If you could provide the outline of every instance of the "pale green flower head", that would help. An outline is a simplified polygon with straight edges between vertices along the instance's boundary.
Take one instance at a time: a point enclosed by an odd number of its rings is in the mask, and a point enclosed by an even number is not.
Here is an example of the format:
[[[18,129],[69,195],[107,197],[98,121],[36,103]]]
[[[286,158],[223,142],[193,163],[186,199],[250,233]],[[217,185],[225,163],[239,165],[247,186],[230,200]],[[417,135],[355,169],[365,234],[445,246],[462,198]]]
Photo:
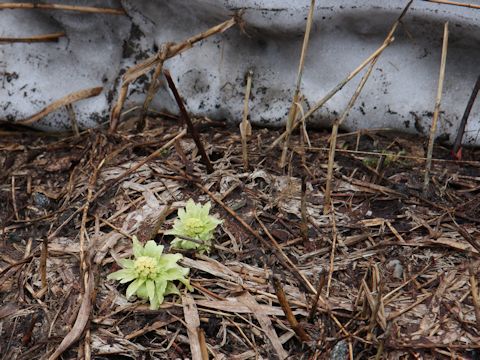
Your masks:
[[[205,205],[197,204],[190,198],[187,202],[186,207],[178,210],[178,217],[174,222],[173,228],[164,233],[173,235],[191,238],[203,243],[198,243],[177,237],[171,242],[172,247],[184,249],[195,249],[200,252],[209,251],[213,237],[214,230],[222,221],[208,214],[212,205],[209,201]]]
[[[182,283],[191,291],[193,290],[187,277],[190,268],[184,268],[176,263],[182,258],[182,254],[163,254],[163,246],[157,244],[152,240],[148,241],[144,246],[139,242],[136,236],[133,236],[133,249],[134,259],[120,259],[118,262],[122,269],[108,275],[108,279],[118,280],[122,283],[131,282],[126,291],[126,295],[127,299],[134,295],[145,300],[149,300],[151,309],[156,310],[164,300],[164,296],[171,294],[179,294],[179,291],[173,281],[178,281]]]

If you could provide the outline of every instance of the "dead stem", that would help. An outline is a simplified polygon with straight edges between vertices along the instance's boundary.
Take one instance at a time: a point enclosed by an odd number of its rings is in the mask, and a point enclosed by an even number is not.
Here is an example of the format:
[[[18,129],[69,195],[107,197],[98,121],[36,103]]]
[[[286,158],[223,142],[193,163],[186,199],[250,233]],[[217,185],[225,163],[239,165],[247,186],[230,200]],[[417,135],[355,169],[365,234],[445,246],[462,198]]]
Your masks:
[[[478,5],[466,3],[457,2],[445,0],[422,0],[424,1],[434,3],[449,5],[464,7],[466,7],[476,9],[480,9],[480,5]]]
[[[52,103],[39,112],[26,119],[16,121],[17,124],[26,125],[30,125],[40,120],[52,112],[62,107],[75,102],[92,97],[99,95],[103,89],[102,87],[97,87],[93,88],[85,89],[71,93]]]
[[[144,129],[145,125],[146,118],[150,104],[154,97],[160,85],[160,81],[159,78],[162,73],[164,63],[167,57],[168,49],[171,44],[165,44],[160,51],[158,58],[159,60],[155,68],[154,73],[152,76],[145,100],[144,101],[138,121],[137,126],[137,130],[141,131]]]
[[[240,130],[241,139],[242,145],[242,157],[244,169],[247,172],[249,168],[248,155],[248,147],[247,145],[248,139],[252,134],[252,128],[250,123],[248,119],[249,111],[249,100],[251,92],[252,83],[253,71],[249,70],[247,73],[247,81],[245,93],[243,115],[242,120],[239,126]]]
[[[214,172],[214,169],[206,152],[203,144],[201,140],[198,132],[193,124],[187,111],[184,105],[184,103],[178,91],[168,70],[164,70],[164,75],[173,94],[178,106],[183,120],[186,124],[190,135],[194,141],[200,154],[202,163],[205,165],[209,174]]]
[[[0,37],[0,43],[26,43],[47,42],[55,42],[59,40],[59,38],[66,36],[65,32],[58,32],[56,33],[46,34],[30,36],[31,37]]]
[[[67,111],[69,116],[72,129],[73,132],[75,137],[78,138],[80,137],[80,132],[78,124],[76,115],[72,104],[67,104],[65,107]]]
[[[51,4],[29,3],[4,3],[0,5],[0,10],[7,9],[30,9],[53,10],[72,11],[76,12],[89,13],[97,13],[115,15],[125,15],[125,11],[121,8],[108,8],[85,6],[80,6],[57,4]]]
[[[296,129],[297,126],[306,120],[325,104],[329,100],[339,91],[352,79],[362,70],[375,58],[383,52],[394,40],[393,36],[390,42],[381,46],[366,59],[354,70],[319,101],[313,105],[313,107],[303,116],[301,120],[294,123],[290,132]],[[287,133],[285,130],[280,136],[276,138],[268,148],[270,150],[276,146],[286,137]]]
[[[306,245],[309,239],[308,236],[308,223],[307,200],[307,194],[306,177],[304,174],[301,179],[301,198],[300,209],[301,217],[300,230],[302,238]]]
[[[122,85],[116,102],[112,109],[110,120],[110,132],[115,132],[120,118],[122,108],[128,93],[128,88],[130,84],[141,76],[149,72],[152,67],[157,66],[157,70],[162,68],[157,65],[191,48],[198,42],[218,33],[224,32],[238,23],[241,19],[239,15],[236,15],[228,20],[203,32],[186,39],[182,42],[177,44],[168,44],[164,46],[160,52],[139,64],[134,66],[126,71],[122,78]],[[154,84],[150,86],[155,86]]]
[[[278,300],[287,319],[291,327],[302,342],[307,342],[312,341],[310,337],[306,332],[304,328],[299,324],[294,315],[289,304],[282,286],[279,279],[273,275],[272,280]]]
[[[300,89],[302,78],[306,54],[308,46],[311,29],[313,21],[313,17],[315,8],[315,0],[311,0],[309,11],[307,18],[306,26],[302,48],[300,58],[297,76],[296,86],[294,95],[286,123],[286,134],[279,166],[282,168],[286,166],[287,153],[289,145],[289,139],[297,113],[297,104],[299,100],[300,93]]]
[[[377,62],[381,54],[380,54],[371,61],[370,65],[365,74],[362,78],[348,104],[339,118],[335,119],[332,129],[332,133],[330,139],[330,143],[328,163],[324,207],[324,214],[327,215],[330,209],[333,175],[334,160],[339,126],[342,124],[347,117],[351,109],[357,100]],[[384,45],[389,44],[398,26],[414,0],[410,0],[398,18],[394,23],[391,28],[384,41]]]
[[[470,113],[479,91],[480,91],[480,74],[477,79],[466,107],[458,128],[457,133],[456,139],[455,139],[452,151],[452,157],[457,160],[462,159],[461,148],[462,141],[466,126]]]
[[[332,226],[332,242],[330,255],[329,268],[327,280],[326,298],[328,298],[330,294],[330,289],[334,268],[334,262],[335,254],[337,243],[337,239],[338,235],[336,227],[335,211],[333,205],[334,204],[331,204],[332,210],[330,213],[330,217]]]
[[[430,178],[430,172],[432,163],[432,159],[433,149],[437,126],[441,103],[445,73],[448,44],[449,31],[448,28],[448,22],[446,22],[444,26],[444,30],[441,61],[437,92],[433,117],[430,133],[427,151],[427,159],[426,163],[423,187],[423,192],[425,196],[428,191],[429,182]]]
[[[312,322],[316,312],[319,299],[320,299],[321,292],[325,283],[325,279],[326,279],[324,271],[323,273],[322,271],[319,277],[319,282],[316,290],[317,292],[315,296],[314,300],[311,305],[309,314],[307,318],[307,322]]]
[[[469,278],[471,290],[472,300],[474,307],[476,322],[477,331],[479,331],[480,333],[480,297],[478,289],[478,284],[477,280],[478,276],[473,264],[470,264],[468,270],[469,268]]]

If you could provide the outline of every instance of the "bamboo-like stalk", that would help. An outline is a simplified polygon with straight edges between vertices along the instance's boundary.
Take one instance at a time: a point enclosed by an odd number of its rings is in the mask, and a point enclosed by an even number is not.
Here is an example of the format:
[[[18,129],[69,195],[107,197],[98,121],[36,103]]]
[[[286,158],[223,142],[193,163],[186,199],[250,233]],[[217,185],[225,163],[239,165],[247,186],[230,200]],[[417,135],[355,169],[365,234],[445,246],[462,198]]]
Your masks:
[[[47,115],[56,110],[62,107],[73,103],[77,101],[85,99],[99,95],[103,89],[102,87],[96,87],[94,88],[85,89],[78,91],[74,92],[63,97],[55,101],[43,109],[39,112],[26,119],[17,121],[16,124],[26,125],[30,125],[40,120]]]
[[[476,9],[480,9],[480,5],[478,5],[466,3],[457,2],[444,0],[423,0],[423,1],[440,4],[451,5],[455,6],[471,8]]]
[[[286,134],[281,157],[280,162],[280,167],[283,168],[286,164],[286,160],[288,148],[290,134],[293,129],[294,122],[296,118],[297,110],[297,104],[299,99],[300,89],[303,73],[306,54],[308,46],[311,29],[313,21],[314,10],[315,6],[315,0],[311,0],[310,8],[309,10],[301,53],[298,71],[295,91],[291,106],[289,112],[286,124]]]
[[[215,172],[204,146],[201,140],[198,132],[193,124],[187,111],[184,104],[183,100],[180,95],[174,83],[170,73],[168,70],[164,70],[164,75],[173,94],[179,108],[182,117],[185,124],[186,123],[188,131],[190,135],[194,141],[196,145],[201,157],[201,161],[206,167],[209,174]]]
[[[293,313],[289,304],[284,290],[279,279],[273,275],[272,280],[279,303],[291,327],[302,342],[307,342],[311,341],[311,338],[300,323],[296,319],[295,315]]]
[[[372,61],[376,57],[382,53],[394,40],[393,36],[388,44],[384,44],[377,49],[354,70],[331,90],[320,100],[305,114],[301,120],[297,121],[293,124],[292,131],[300,124],[308,118],[320,108],[329,100],[339,91],[352,79]],[[279,142],[283,140],[287,134],[287,131],[285,131],[269,146],[268,150],[272,149],[279,144]]]
[[[480,331],[480,296],[478,290],[478,285],[476,273],[472,264],[469,267],[469,276],[470,286],[472,297],[472,303],[473,301],[475,315],[477,331]]]
[[[125,15],[124,9],[120,8],[108,8],[85,6],[68,5],[58,4],[51,4],[29,3],[4,3],[0,5],[0,10],[7,9],[31,9],[54,10],[73,11],[77,12],[86,13],[98,13],[114,15]]]
[[[333,177],[333,170],[336,147],[337,138],[339,126],[343,123],[352,107],[353,107],[376,64],[379,58],[380,54],[372,60],[369,67],[359,83],[347,106],[339,118],[334,121],[330,141],[328,164],[327,171],[326,188],[324,196],[324,215],[328,214],[330,208]],[[383,45],[388,44],[391,40],[398,26],[414,0],[410,0],[407,4],[402,12],[392,26],[384,41]]]
[[[59,38],[66,36],[65,32],[56,32],[56,33],[37,35],[35,35],[27,37],[0,37],[0,43],[26,43],[47,42],[55,42],[59,40]]]
[[[244,170],[248,171],[249,166],[248,155],[248,149],[247,147],[248,137],[250,137],[252,133],[251,125],[248,119],[249,109],[249,100],[251,91],[252,83],[252,79],[253,73],[250,69],[247,74],[247,81],[244,102],[243,117],[239,127],[240,129],[242,148],[242,155]]]
[[[444,32],[443,39],[441,60],[437,93],[432,123],[430,131],[429,141],[427,151],[427,156],[425,172],[423,188],[424,195],[427,192],[430,178],[429,179],[429,174],[431,169],[433,149],[436,131],[440,109],[442,96],[445,73],[448,44],[449,31],[448,26],[448,22],[446,22],[444,26]]]

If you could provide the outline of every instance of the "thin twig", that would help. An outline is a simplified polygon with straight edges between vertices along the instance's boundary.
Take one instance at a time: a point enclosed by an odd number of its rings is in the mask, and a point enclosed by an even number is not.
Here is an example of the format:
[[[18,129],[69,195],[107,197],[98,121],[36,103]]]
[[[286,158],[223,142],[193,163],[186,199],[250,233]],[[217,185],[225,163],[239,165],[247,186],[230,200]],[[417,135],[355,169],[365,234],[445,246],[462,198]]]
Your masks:
[[[200,154],[202,163],[206,166],[208,173],[213,173],[214,169],[206,152],[197,130],[193,124],[187,111],[185,107],[182,99],[168,70],[164,70],[164,75],[167,80],[169,86],[174,96],[178,106],[183,119],[186,122],[188,130],[196,145]]]
[[[279,279],[273,275],[272,279],[276,294],[279,302],[285,314],[286,318],[290,325],[302,342],[307,342],[311,340],[310,336],[306,332],[303,327],[299,324],[294,315],[289,304],[282,286]]]
[[[444,0],[422,0],[422,1],[434,3],[449,5],[464,7],[476,9],[480,9],[480,5],[479,5],[464,3],[457,2]]]
[[[125,15],[124,9],[120,8],[108,8],[85,6],[80,6],[57,4],[51,4],[29,3],[4,3],[0,5],[0,10],[9,9],[33,9],[52,10],[56,10],[71,11],[85,13],[97,13],[115,15]]]
[[[25,43],[46,42],[55,42],[59,40],[59,38],[66,36],[65,32],[58,32],[56,33],[46,34],[30,36],[31,37],[0,37],[0,43]]]
[[[55,101],[36,114],[35,114],[28,118],[23,120],[16,121],[17,124],[26,125],[30,125],[40,120],[52,112],[62,107],[75,102],[81,100],[96,96],[100,94],[104,87],[97,87],[85,89],[71,93]]]
[[[424,180],[423,189],[424,194],[426,194],[428,189],[430,179],[429,174],[431,169],[433,149],[438,119],[439,115],[442,96],[445,73],[449,31],[448,28],[448,22],[446,22],[444,26],[444,31],[441,60],[439,78],[435,106],[431,128],[427,152],[427,157]]]
[[[366,59],[362,63],[337,85],[320,100],[316,103],[313,106],[303,117],[300,121],[296,121],[291,130],[292,131],[296,129],[296,127],[308,118],[319,109],[339,91],[352,79],[362,70],[375,58],[383,52],[394,40],[393,37],[390,42],[381,46],[375,51]],[[285,137],[288,131],[285,131],[267,148],[270,150],[277,146]]]
[[[251,91],[253,71],[249,70],[247,74],[247,81],[245,94],[244,103],[243,117],[239,127],[240,131],[242,147],[242,155],[244,170],[248,171],[249,166],[248,155],[248,149],[247,145],[248,139],[252,134],[252,128],[250,123],[248,119],[249,111],[249,100]]]
[[[324,215],[328,214],[330,207],[333,176],[333,170],[337,139],[339,126],[343,123],[355,103],[375,66],[380,56],[380,54],[372,60],[368,69],[358,85],[347,106],[344,110],[340,117],[335,120],[332,129],[332,133],[330,139],[330,146],[327,171],[326,186],[324,197]],[[398,26],[414,0],[410,0],[396,21],[395,21],[385,39],[383,45],[388,44],[391,40]]]
[[[286,160],[289,142],[290,133],[292,132],[294,122],[296,118],[297,110],[297,104],[299,97],[300,93],[300,89],[302,78],[306,54],[308,46],[311,29],[312,25],[315,6],[315,0],[311,0],[311,2],[306,24],[306,26],[302,48],[297,76],[297,79],[295,91],[292,103],[289,112],[286,124],[286,134],[281,157],[280,162],[280,167],[284,167],[286,164]]]
[[[480,89],[480,74],[477,79],[468,102],[464,113],[457,131],[457,134],[452,151],[452,154],[455,159],[459,160],[462,158],[461,153],[461,146],[463,137],[468,119],[472,108],[477,96]]]

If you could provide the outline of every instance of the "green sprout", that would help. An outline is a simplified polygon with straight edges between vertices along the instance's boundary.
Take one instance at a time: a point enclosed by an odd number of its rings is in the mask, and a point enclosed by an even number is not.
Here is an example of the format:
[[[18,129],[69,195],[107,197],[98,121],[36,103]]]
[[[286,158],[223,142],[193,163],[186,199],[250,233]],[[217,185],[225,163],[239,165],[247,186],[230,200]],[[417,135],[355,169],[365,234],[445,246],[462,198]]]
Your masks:
[[[383,165],[384,167],[388,167],[395,163],[399,158],[405,154],[405,151],[403,150],[395,154],[395,153],[388,152],[384,150],[381,151],[380,155],[385,157]],[[362,160],[362,162],[366,165],[370,167],[375,168],[376,168],[379,162],[380,158],[378,157],[367,157]]]
[[[133,236],[133,249],[134,259],[120,259],[118,262],[122,269],[108,275],[108,279],[118,280],[122,283],[131,282],[126,291],[126,296],[128,300],[133,294],[142,299],[149,300],[151,310],[157,310],[164,300],[164,296],[171,294],[181,294],[173,281],[178,281],[184,284],[189,291],[193,291],[188,279],[189,268],[184,268],[177,264],[177,261],[184,257],[180,254],[163,254],[164,246],[156,244],[153,240],[148,241],[144,246],[139,242],[136,236]]]
[[[203,205],[201,204],[196,204],[191,198],[187,202],[186,207],[178,210],[178,217],[174,222],[173,228],[164,233],[166,234],[175,235],[175,239],[171,243],[172,247],[189,250],[195,249],[202,253],[210,250],[214,231],[217,226],[223,222],[214,216],[210,216],[209,213],[211,206],[210,201]],[[187,239],[189,239],[195,240],[193,241]]]

